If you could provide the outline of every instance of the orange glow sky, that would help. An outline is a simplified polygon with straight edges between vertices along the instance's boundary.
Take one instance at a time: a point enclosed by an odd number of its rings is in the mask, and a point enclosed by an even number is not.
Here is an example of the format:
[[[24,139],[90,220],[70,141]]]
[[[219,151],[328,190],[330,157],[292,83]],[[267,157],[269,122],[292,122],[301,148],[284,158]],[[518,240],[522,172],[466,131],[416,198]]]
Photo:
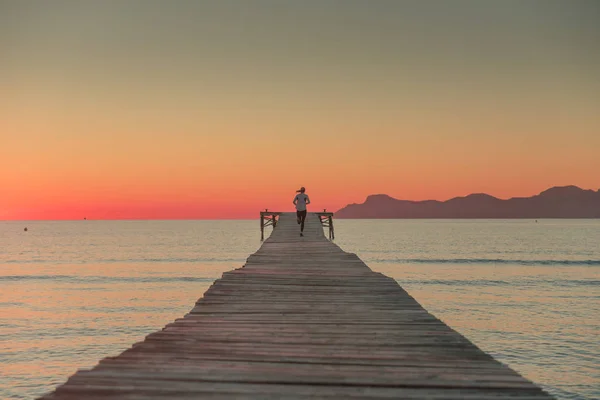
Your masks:
[[[451,2],[354,1],[280,1],[156,2],[152,1],[100,2],[63,1],[30,3],[0,0],[0,219],[225,218],[255,218],[259,209],[291,210],[295,189],[305,185],[316,209],[336,210],[348,203],[362,202],[368,194],[383,193],[402,199],[444,199],[481,191],[503,198],[532,195],[552,186],[573,184],[588,189],[600,188],[600,23],[600,4],[592,1],[519,1],[485,2],[460,0]]]

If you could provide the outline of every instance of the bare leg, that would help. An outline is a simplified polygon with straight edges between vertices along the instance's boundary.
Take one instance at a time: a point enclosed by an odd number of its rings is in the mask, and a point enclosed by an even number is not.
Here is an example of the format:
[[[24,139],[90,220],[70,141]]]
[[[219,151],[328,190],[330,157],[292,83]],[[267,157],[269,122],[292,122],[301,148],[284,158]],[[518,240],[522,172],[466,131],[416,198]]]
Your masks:
[[[307,212],[308,211],[303,211],[301,214],[301,232],[303,232],[304,228],[304,223],[306,218]]]

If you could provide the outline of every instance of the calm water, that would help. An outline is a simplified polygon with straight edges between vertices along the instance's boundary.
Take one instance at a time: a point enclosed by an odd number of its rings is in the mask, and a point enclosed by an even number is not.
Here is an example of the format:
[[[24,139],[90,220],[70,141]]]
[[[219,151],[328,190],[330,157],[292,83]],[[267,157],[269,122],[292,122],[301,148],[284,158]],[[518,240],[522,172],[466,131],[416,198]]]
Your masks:
[[[258,221],[84,221],[76,222],[0,222],[0,398],[32,398],[47,392],[80,368],[90,368],[105,356],[115,355],[189,311],[196,300],[222,272],[242,266],[246,257],[260,246]],[[355,252],[374,269],[393,277],[427,309],[487,351],[561,399],[600,399],[600,220],[484,221],[336,220],[336,243],[347,251]]]

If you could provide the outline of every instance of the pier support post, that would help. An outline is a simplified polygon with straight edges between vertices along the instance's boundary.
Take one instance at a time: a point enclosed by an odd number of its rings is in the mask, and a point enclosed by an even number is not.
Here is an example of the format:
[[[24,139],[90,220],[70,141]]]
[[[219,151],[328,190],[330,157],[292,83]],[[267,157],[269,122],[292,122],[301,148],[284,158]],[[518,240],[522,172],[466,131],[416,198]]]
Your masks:
[[[264,241],[264,217],[262,213],[261,212],[260,219],[260,223],[261,237],[261,241]]]
[[[260,219],[261,237],[261,241],[264,241],[264,231],[267,226],[272,226],[274,229],[277,225],[277,219],[281,212],[274,212],[267,209],[260,212]]]
[[[329,231],[329,239],[332,240],[335,238],[333,224],[333,213],[331,212],[327,212],[327,210],[323,208],[323,212],[319,212],[315,213],[318,217],[323,228],[327,227]]]

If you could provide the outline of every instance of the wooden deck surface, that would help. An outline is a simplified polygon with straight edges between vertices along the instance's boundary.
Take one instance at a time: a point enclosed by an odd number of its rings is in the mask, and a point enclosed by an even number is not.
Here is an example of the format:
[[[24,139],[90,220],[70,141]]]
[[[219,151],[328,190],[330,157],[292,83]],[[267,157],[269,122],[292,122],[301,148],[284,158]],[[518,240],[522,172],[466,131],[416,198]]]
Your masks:
[[[42,399],[296,399],[319,398],[386,399],[547,399],[552,398],[536,386],[490,356],[426,311],[392,279],[369,269],[355,254],[346,253],[326,239],[317,217],[312,213],[307,217],[304,237],[300,237],[294,214],[285,213],[270,236],[258,251],[249,257],[244,267],[227,273],[213,284],[189,313],[117,356],[104,359],[93,369],[79,372]]]

